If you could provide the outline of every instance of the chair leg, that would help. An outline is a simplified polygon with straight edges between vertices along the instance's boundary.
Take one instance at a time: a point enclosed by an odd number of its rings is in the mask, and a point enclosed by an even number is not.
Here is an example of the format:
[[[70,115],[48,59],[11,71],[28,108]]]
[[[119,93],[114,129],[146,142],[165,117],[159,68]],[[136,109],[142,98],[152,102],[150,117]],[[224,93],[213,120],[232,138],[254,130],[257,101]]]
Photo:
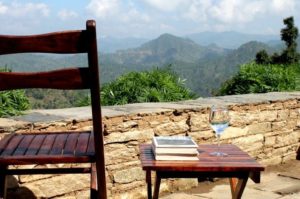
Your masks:
[[[95,163],[91,163],[91,178],[90,183],[91,181],[90,190],[90,198],[92,199],[96,199],[98,195],[97,184],[97,178],[96,165]]]
[[[6,197],[6,172],[7,166],[0,166],[0,199],[3,199],[1,198],[5,199]]]

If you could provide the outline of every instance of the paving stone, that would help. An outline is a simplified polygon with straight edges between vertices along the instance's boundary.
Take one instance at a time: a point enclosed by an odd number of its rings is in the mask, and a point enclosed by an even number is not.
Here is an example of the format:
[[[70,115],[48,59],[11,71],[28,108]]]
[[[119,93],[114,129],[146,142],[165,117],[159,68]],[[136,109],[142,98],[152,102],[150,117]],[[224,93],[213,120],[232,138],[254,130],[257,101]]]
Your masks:
[[[196,196],[200,196],[204,198],[217,199],[231,199],[231,192],[229,184],[227,185],[219,185],[214,187],[209,193],[197,194],[196,195]],[[259,199],[276,199],[280,197],[280,195],[272,192],[270,191],[263,191],[251,188],[248,188],[247,185],[242,196],[243,199],[254,199],[252,198]]]

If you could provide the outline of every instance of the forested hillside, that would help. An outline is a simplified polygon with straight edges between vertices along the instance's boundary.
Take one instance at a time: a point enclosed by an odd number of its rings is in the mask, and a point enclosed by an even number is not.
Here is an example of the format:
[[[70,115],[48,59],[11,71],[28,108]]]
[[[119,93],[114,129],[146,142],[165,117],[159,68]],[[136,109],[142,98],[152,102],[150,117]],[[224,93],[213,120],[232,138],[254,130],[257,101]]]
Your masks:
[[[242,45],[238,48],[234,50],[227,49],[214,45],[203,46],[196,43],[190,39],[178,37],[170,34],[164,34],[159,37],[144,44],[139,47],[125,50],[119,50],[115,53],[99,53],[101,81],[102,84],[113,80],[122,74],[132,71],[143,71],[151,69],[155,67],[161,67],[172,64],[172,68],[181,78],[186,79],[186,85],[199,96],[208,96],[226,80],[234,75],[238,70],[239,65],[254,60],[256,52],[265,49],[271,53],[279,49],[260,42],[249,42]],[[10,55],[0,56],[0,66],[10,68],[15,71],[38,71],[43,68],[47,69],[68,66],[80,66],[84,67],[87,65],[85,55],[58,55],[58,56],[39,54],[35,55],[29,54],[23,54],[21,55]],[[32,98],[38,99],[35,103],[37,107],[41,107],[40,102],[45,101],[44,98],[51,95],[52,100],[48,99],[48,108],[54,108],[58,104],[63,104],[67,106],[72,106],[82,99],[76,99],[85,96],[81,93],[74,92],[70,94],[52,91],[45,96],[34,97],[40,95],[35,91],[27,91],[26,93]],[[72,102],[67,101],[60,103],[60,100],[64,101],[65,95],[72,95]]]

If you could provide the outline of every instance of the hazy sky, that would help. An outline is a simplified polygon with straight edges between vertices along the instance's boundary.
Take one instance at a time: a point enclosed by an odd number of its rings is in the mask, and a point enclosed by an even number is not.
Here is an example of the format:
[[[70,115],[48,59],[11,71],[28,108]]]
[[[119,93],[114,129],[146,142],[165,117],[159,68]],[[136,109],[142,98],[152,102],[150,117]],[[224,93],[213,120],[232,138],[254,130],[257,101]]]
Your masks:
[[[283,27],[282,19],[293,15],[298,28],[300,23],[300,0],[43,0],[0,0],[0,34],[32,34],[60,30],[84,28],[86,19],[96,19],[98,28],[98,35],[102,36],[123,37],[132,37],[153,38],[163,33],[169,33],[181,36],[193,33],[205,31],[237,31],[246,33],[269,34],[279,34],[280,29]]]

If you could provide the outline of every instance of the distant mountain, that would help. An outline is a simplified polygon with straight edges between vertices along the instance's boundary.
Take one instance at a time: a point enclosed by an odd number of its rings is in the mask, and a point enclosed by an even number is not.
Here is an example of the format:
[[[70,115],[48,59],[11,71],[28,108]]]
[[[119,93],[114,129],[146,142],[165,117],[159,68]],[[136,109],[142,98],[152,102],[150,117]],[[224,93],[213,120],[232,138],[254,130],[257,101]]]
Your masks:
[[[120,64],[144,64],[148,65],[167,64],[172,63],[176,61],[180,61],[188,63],[193,63],[205,57],[225,53],[227,49],[223,49],[215,46],[209,47],[200,46],[191,40],[190,39],[186,39],[169,34],[164,34],[155,39],[150,41],[144,44],[139,47],[125,50],[120,50],[113,54],[112,54],[117,62]]]
[[[271,47],[264,43],[255,41],[248,42],[233,50],[222,48],[215,44],[204,46],[196,43],[190,39],[178,37],[170,34],[164,34],[153,40],[147,42],[136,48],[132,48],[125,50],[119,50],[114,53],[105,53],[101,52],[99,55],[101,79],[102,83],[110,82],[126,72],[148,70],[154,67],[160,67],[171,64],[174,71],[182,78],[186,79],[186,85],[200,96],[209,96],[213,90],[218,88],[220,84],[235,74],[239,70],[239,65],[255,59],[255,55],[259,50],[266,49],[269,53],[273,53],[276,49]],[[51,56],[39,54],[37,55],[28,54],[24,55],[12,55],[0,56],[0,66],[6,66],[15,70],[28,71],[30,70],[37,71],[43,68],[48,68],[56,66],[86,66],[87,64],[84,55],[56,56]]]
[[[197,43],[201,45],[206,45],[215,44],[223,48],[227,48],[234,49],[238,48],[241,45],[250,41],[254,41],[267,42],[271,40],[280,40],[280,37],[277,35],[266,35],[252,34],[248,34],[237,32],[232,31],[224,32],[210,32],[206,31],[208,32],[194,33],[196,34],[187,35],[186,37],[191,39]]]
[[[126,38],[107,37],[100,37],[98,47],[99,45],[99,51],[102,53],[113,53],[117,51],[118,50],[125,49],[134,48],[138,47],[148,41],[149,41],[149,39],[141,38],[132,38],[134,37]]]

